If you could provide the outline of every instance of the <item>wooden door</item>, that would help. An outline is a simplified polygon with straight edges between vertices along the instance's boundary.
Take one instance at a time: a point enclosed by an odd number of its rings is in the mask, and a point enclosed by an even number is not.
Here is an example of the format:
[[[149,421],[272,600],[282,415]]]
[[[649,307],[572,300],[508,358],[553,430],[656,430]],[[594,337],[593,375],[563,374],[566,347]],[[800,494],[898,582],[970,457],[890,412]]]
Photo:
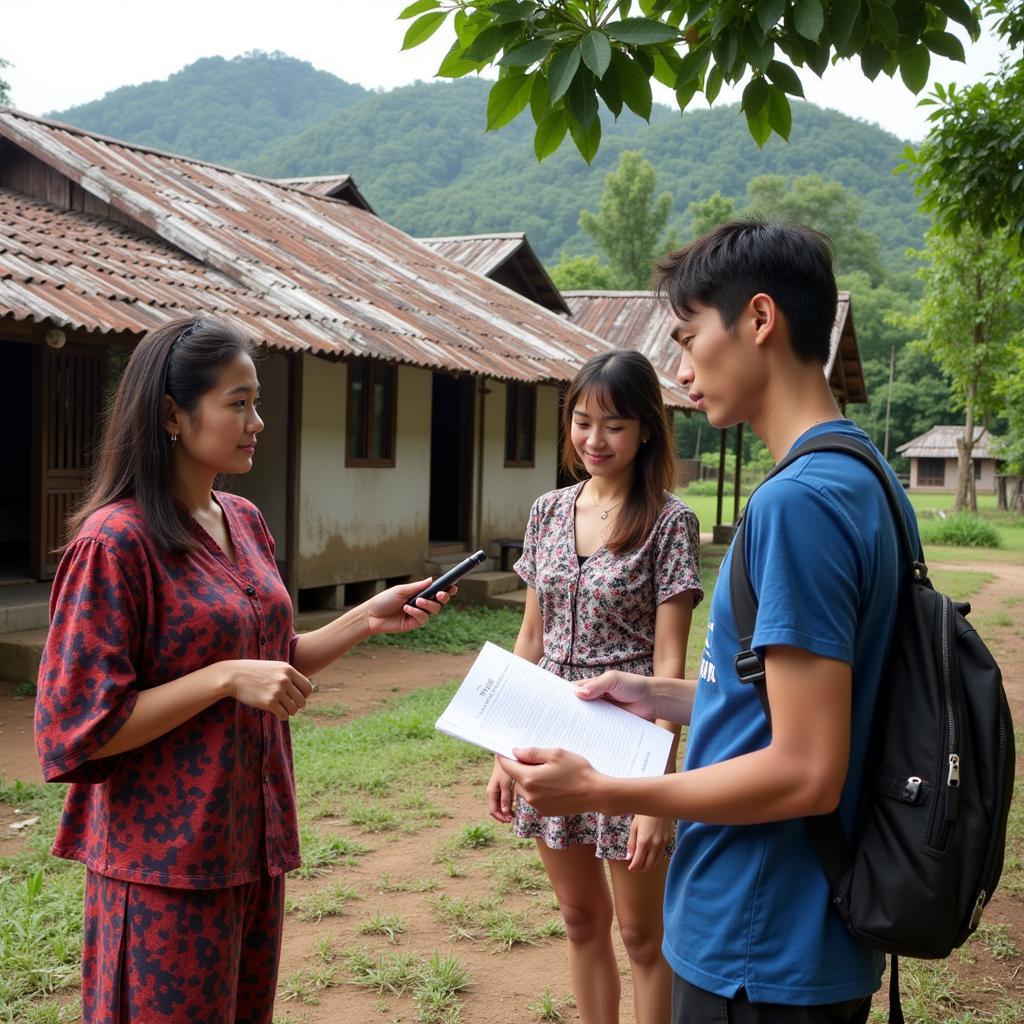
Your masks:
[[[92,449],[98,435],[105,377],[105,353],[101,349],[71,348],[56,350],[45,347],[41,351],[39,382],[40,399],[37,436],[36,513],[33,517],[33,573],[40,579],[53,578],[59,559],[59,550],[66,542],[66,523],[68,515],[80,500],[85,486]]]

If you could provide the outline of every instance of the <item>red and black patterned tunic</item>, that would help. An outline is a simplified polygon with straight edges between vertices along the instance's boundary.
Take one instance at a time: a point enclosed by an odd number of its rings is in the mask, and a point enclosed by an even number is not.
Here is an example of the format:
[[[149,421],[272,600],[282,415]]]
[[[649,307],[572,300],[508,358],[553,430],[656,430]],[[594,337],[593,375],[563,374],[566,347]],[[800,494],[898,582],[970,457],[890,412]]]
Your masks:
[[[287,722],[231,699],[223,699],[169,732],[135,750],[97,760],[89,760],[125,723],[141,690],[174,680],[212,663],[232,659],[290,660],[295,640],[290,599],[275,564],[273,542],[260,512],[245,499],[218,492],[236,555],[233,565],[206,531],[192,520],[199,547],[193,552],[171,555],[154,545],[135,500],[116,502],[92,515],[61,560],[51,595],[51,626],[39,674],[35,729],[37,752],[47,781],[71,782],[52,853],[85,863],[91,871],[114,879],[184,889],[224,888],[283,874],[299,865],[299,845],[290,737]]]

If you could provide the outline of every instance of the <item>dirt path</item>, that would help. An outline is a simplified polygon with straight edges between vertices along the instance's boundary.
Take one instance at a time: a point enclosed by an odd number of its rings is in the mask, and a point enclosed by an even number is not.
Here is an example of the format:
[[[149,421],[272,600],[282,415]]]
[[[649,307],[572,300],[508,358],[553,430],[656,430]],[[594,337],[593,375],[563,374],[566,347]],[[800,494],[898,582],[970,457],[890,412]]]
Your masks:
[[[413,836],[401,833],[369,835],[353,827],[327,821],[317,826],[365,843],[371,852],[319,879],[289,879],[289,897],[293,901],[341,881],[359,896],[348,904],[344,914],[307,922],[290,913],[286,926],[281,969],[281,987],[275,1020],[307,1024],[376,1021],[386,1024],[416,1021],[417,1011],[408,997],[382,996],[340,982],[347,974],[338,954],[347,947],[367,945],[374,951],[452,952],[471,975],[471,986],[461,999],[462,1024],[531,1024],[541,1018],[530,1007],[547,985],[561,1001],[571,988],[561,939],[548,939],[500,953],[490,940],[458,940],[438,918],[434,905],[439,892],[451,899],[478,899],[489,885],[488,850],[468,851],[463,857],[464,877],[451,877],[432,859],[439,846],[467,823],[484,821],[484,771],[437,794],[437,804],[451,816]],[[363,647],[320,675],[308,711],[326,724],[375,711],[401,693],[463,676],[474,656],[421,655],[392,648]],[[1024,565],[976,564],[933,566],[989,572],[995,578],[972,599],[972,616],[1004,667],[1006,688],[1016,723],[1024,722]],[[976,1008],[994,1010],[1004,993],[1024,1001],[1024,977],[1021,954],[997,959],[983,942],[974,942],[969,957],[950,960]],[[32,701],[0,683],[0,773],[8,779],[40,779],[32,747]],[[986,913],[985,926],[1024,948],[1024,904],[1000,890]],[[406,929],[392,945],[385,937],[361,935],[358,928],[376,913],[402,916]],[[556,916],[548,893],[510,895],[505,909],[529,909],[534,916]],[[335,984],[311,995],[320,1001],[304,1004],[301,994],[287,999],[289,979],[305,979],[291,988],[309,990],[311,977],[329,978],[334,971]],[[628,975],[623,976],[622,1024],[634,1022]],[[0,830],[14,820],[10,808],[0,807]],[[561,1003],[564,1021],[578,1022],[576,1011]],[[437,891],[422,891],[426,883],[437,884]],[[626,961],[619,947],[620,966]]]

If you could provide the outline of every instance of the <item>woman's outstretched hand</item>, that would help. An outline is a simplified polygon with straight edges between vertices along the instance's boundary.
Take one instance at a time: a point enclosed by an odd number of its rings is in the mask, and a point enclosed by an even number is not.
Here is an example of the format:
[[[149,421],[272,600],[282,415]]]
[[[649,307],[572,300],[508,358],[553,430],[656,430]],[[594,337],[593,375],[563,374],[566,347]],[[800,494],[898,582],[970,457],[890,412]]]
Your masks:
[[[229,694],[241,703],[270,712],[283,722],[304,707],[312,689],[310,681],[287,662],[242,659],[219,663],[214,667],[214,671],[227,673],[227,686]]]
[[[486,789],[489,813],[491,817],[502,823],[509,823],[513,821],[512,802],[514,798],[514,782],[496,758],[492,773]]]
[[[453,585],[449,591],[440,591],[434,599],[419,599],[415,605],[408,603],[431,583],[431,577],[413,583],[401,584],[384,591],[369,600],[365,604],[367,626],[371,634],[408,632],[423,625],[444,606],[457,591],[457,587]]]

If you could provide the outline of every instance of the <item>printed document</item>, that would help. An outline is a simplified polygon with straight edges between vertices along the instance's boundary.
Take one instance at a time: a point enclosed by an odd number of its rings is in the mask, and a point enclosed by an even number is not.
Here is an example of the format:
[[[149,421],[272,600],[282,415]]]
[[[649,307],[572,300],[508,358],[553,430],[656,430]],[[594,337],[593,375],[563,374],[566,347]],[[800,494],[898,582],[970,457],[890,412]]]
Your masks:
[[[604,700],[584,701],[575,695],[575,685],[487,641],[451,702],[436,723],[437,730],[510,758],[514,747],[560,747],[584,756],[599,772],[620,778],[658,776],[665,771],[673,736],[666,730]]]

